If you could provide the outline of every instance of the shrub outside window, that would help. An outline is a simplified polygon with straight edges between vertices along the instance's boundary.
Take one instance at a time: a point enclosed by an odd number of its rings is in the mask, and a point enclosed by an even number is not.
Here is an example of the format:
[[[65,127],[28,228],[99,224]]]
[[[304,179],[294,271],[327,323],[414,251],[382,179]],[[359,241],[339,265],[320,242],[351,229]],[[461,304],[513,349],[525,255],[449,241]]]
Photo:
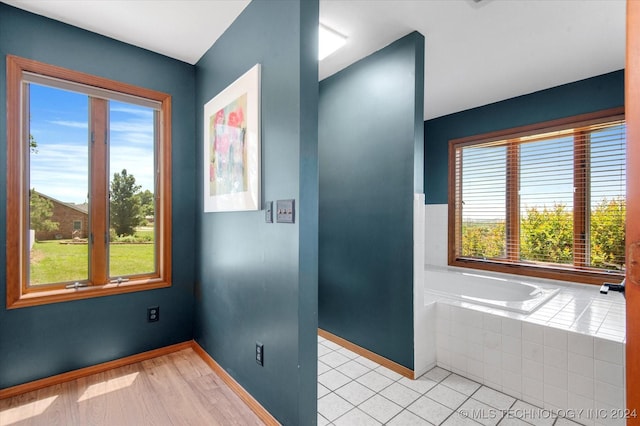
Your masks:
[[[625,250],[626,136],[623,109],[616,109],[484,135],[449,141],[449,264],[453,265],[550,278],[597,284],[607,281],[620,281],[624,276]]]

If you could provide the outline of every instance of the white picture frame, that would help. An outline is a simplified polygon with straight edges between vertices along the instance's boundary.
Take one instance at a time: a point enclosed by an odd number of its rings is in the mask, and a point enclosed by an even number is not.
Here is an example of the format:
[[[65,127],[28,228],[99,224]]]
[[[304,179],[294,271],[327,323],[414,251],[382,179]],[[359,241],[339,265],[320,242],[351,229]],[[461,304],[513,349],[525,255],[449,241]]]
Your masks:
[[[260,131],[260,83],[261,65],[257,64],[204,105],[203,182],[204,212],[261,210],[261,154]]]

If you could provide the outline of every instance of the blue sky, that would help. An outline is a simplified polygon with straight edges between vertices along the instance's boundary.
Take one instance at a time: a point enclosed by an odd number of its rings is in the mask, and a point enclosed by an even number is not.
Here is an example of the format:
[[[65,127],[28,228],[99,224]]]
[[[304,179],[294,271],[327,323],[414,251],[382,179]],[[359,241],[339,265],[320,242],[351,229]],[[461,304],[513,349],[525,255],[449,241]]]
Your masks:
[[[552,208],[554,204],[564,204],[570,212],[573,204],[573,136],[563,136],[529,144],[524,142],[520,146],[520,204],[521,214],[525,215],[528,208]],[[504,220],[505,216],[506,147],[502,146],[471,148],[463,150],[463,164],[465,171],[462,184],[464,205],[463,210],[464,220],[479,220],[483,221]],[[591,153],[592,159],[590,204],[593,208],[606,199],[625,198],[625,172],[626,164],[625,151],[626,135],[624,125],[617,125],[591,132]]]
[[[81,94],[30,83],[30,132],[38,143],[37,152],[30,155],[30,188],[65,202],[83,203],[87,200],[88,184],[89,145],[88,126],[88,96]],[[153,109],[115,101],[110,101],[110,147],[110,177],[124,169],[135,176],[137,184],[153,192],[153,164]]]

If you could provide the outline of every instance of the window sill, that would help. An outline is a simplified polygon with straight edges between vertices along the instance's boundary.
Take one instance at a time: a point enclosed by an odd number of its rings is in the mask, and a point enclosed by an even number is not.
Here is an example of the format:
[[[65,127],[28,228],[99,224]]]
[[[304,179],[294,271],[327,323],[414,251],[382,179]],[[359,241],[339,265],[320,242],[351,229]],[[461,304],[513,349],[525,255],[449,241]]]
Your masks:
[[[74,289],[61,289],[34,291],[19,295],[18,299],[7,297],[7,309],[13,309],[70,301],[136,292],[169,287],[172,286],[170,282],[157,278],[153,279],[141,280],[119,283],[111,283],[100,286],[93,286]]]
[[[535,278],[540,278],[594,285],[601,285],[606,282],[621,282],[624,277],[624,273],[612,272],[601,272],[572,270],[543,266],[511,264],[492,261],[458,258],[448,262],[449,266],[453,266],[474,269],[528,276]]]

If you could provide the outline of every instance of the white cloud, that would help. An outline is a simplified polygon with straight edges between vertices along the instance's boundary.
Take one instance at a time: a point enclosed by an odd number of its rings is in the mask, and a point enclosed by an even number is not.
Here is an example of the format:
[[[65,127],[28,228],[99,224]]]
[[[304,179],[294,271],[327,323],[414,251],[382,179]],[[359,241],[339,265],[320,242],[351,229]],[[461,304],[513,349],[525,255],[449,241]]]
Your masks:
[[[117,112],[137,115],[141,117],[152,118],[153,116],[153,110],[149,108],[139,107],[114,106],[111,106],[110,111],[113,112]]]
[[[125,168],[129,174],[134,176],[136,180],[136,184],[141,186],[143,190],[149,190],[154,192],[154,160],[153,151],[129,146],[120,147],[116,150],[112,149],[110,153],[110,180],[115,172],[119,173]]]
[[[88,124],[87,122],[75,121],[55,120],[51,120],[53,121],[48,121],[48,123],[61,126],[68,127],[86,129],[88,129]]]
[[[34,188],[38,191],[62,201],[81,203],[86,200],[88,188],[88,149],[87,145],[65,144],[49,144],[38,148],[38,153],[30,155],[30,188]]]
[[[45,194],[65,202],[83,203],[86,199],[88,190],[89,146],[84,137],[75,142],[68,129],[63,134],[66,141],[61,143],[40,143],[37,153],[31,155],[30,176],[29,186]],[[154,131],[153,110],[122,107],[115,107],[111,110],[122,113],[133,114],[123,119],[110,121],[109,162],[109,178],[125,169],[136,178],[136,182],[142,189],[154,191]],[[77,129],[88,129],[87,123],[79,121],[51,120],[47,124]],[[52,128],[42,130],[42,140],[57,138]]]
[[[112,121],[110,124],[110,132],[127,132],[142,133],[149,134],[151,137],[153,134],[153,123],[145,120],[129,120],[125,121]]]

